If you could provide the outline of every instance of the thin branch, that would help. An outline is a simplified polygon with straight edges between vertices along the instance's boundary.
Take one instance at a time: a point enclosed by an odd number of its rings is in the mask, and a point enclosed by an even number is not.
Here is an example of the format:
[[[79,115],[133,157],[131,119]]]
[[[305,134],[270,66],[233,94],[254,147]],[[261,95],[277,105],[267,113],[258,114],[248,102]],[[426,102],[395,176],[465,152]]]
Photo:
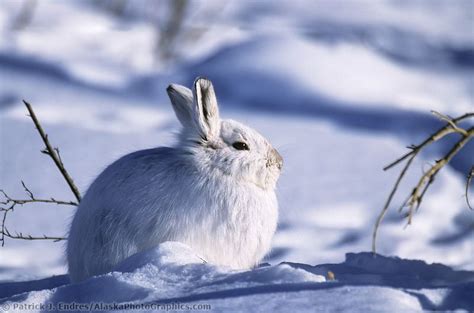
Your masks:
[[[77,200],[77,202],[81,202],[81,197],[80,193],[78,189],[74,183],[71,177],[64,166],[59,154],[58,148],[53,148],[49,141],[48,136],[44,131],[31,106],[27,101],[23,100],[24,103],[35,125],[35,126],[39,133],[46,147],[42,152],[50,156],[61,173]]]
[[[424,141],[418,145],[413,145],[409,147],[410,151],[403,155],[403,156],[384,167],[383,170],[385,171],[393,167],[406,159],[410,156],[422,149],[426,146],[438,140],[451,133],[458,132],[460,131],[456,131],[456,128],[451,127],[451,123],[449,123],[438,130]],[[456,124],[461,121],[474,116],[474,112],[469,112],[451,120],[452,123]]]
[[[396,182],[394,186],[391,191],[389,196],[385,203],[385,204],[376,221],[373,231],[372,238],[372,250],[374,254],[376,250],[376,241],[379,227],[385,215],[396,192],[401,181],[405,175],[409,167],[416,156],[418,152],[418,151],[413,154],[411,154],[405,166],[398,177]]]
[[[458,132],[462,133],[465,136],[467,136],[467,131],[457,126],[455,121],[453,121],[453,118],[452,118],[447,115],[442,114],[436,111],[431,111],[432,113],[433,114],[441,120],[447,122],[452,128]]]
[[[11,205],[10,207],[6,209],[4,208],[0,208],[4,213],[2,219],[1,229],[0,238],[1,246],[3,247],[5,243],[6,230],[6,226],[5,225],[7,216],[10,211],[13,211],[14,207],[14,205]]]
[[[469,187],[473,179],[474,175],[474,164],[471,168],[469,173],[467,177],[466,186],[465,194],[466,202],[468,206],[471,210],[474,210],[470,203],[469,196]]]
[[[439,129],[425,140],[418,145],[412,145],[408,147],[411,150],[385,167],[384,170],[385,171],[406,160],[407,161],[396,181],[386,201],[384,206],[376,220],[372,236],[372,250],[375,255],[376,249],[376,242],[378,230],[396,192],[401,181],[415,158],[423,148],[451,133],[459,133],[462,137],[443,158],[439,160],[424,173],[410,194],[402,204],[399,210],[401,212],[406,205],[410,208],[406,216],[409,219],[407,225],[411,224],[413,214],[420,206],[424,196],[430,186],[438,173],[467,143],[474,135],[474,126],[466,130],[458,126],[457,123],[468,118],[474,117],[474,112],[467,113],[454,119],[434,111],[432,111],[436,116],[447,123],[445,126]],[[472,209],[469,203],[468,194],[468,187],[474,174],[474,166],[473,166],[468,177],[466,189],[466,197],[469,207]]]
[[[474,135],[474,127],[473,127],[466,131],[466,135],[461,138],[442,159],[438,160],[420,179],[418,183],[412,192],[408,204],[410,208],[408,216],[408,224],[411,224],[412,219],[414,210],[419,207],[423,199],[424,194],[428,188],[432,183],[439,172],[445,165],[449,163],[452,158],[459,152]]]
[[[5,244],[5,237],[13,239],[36,240],[52,240],[57,241],[67,239],[62,237],[52,237],[44,235],[40,237],[37,237],[29,235],[23,235],[22,233],[18,233],[14,235],[9,232],[6,226],[7,216],[9,212],[13,212],[17,205],[22,205],[32,203],[44,203],[62,205],[66,205],[77,206],[78,203],[71,201],[56,200],[55,198],[45,199],[40,199],[35,197],[33,193],[26,185],[22,180],[21,183],[24,189],[26,194],[28,195],[28,199],[15,199],[9,196],[5,191],[0,189],[0,193],[4,195],[5,201],[0,201],[0,204],[8,206],[9,207],[0,207],[0,212],[3,212],[0,233],[0,241],[2,248]]]
[[[0,240],[1,246],[5,246],[5,238],[29,240],[51,240],[56,241],[65,240],[65,237],[39,236],[24,235],[21,233],[11,234],[6,227],[6,222],[9,212],[13,212],[16,205],[22,205],[32,203],[44,203],[60,205],[66,205],[77,206],[81,200],[81,196],[73,180],[67,171],[65,167],[58,148],[56,146],[54,149],[49,141],[48,136],[44,131],[31,105],[24,100],[23,101],[36,128],[46,147],[40,152],[49,155],[62,175],[78,202],[58,200],[52,197],[48,199],[44,199],[36,198],[32,192],[22,180],[21,182],[26,194],[28,195],[28,199],[15,199],[9,196],[5,191],[0,189],[0,193],[4,195],[5,201],[0,201],[0,204],[8,206],[9,207],[0,207],[0,212],[3,212],[0,233]]]
[[[55,242],[62,241],[68,239],[66,237],[52,236],[45,236],[47,235],[37,236],[25,235],[21,233],[22,232],[13,234],[8,231],[9,230],[5,228],[3,232],[2,231],[2,235],[11,239],[30,240],[51,240]],[[3,243],[2,241],[2,245],[3,247]]]
[[[60,153],[59,148],[55,147],[57,148],[54,148],[55,151],[58,157],[60,164],[64,166],[62,160]]]
[[[4,190],[0,189],[0,193],[3,194],[3,195],[6,200],[7,201],[0,201],[0,204],[7,205],[11,203],[15,205],[21,205],[29,203],[48,203],[60,205],[68,205],[77,206],[78,204],[77,202],[71,201],[58,200],[52,197],[48,199],[44,199],[36,198],[29,188],[27,187],[23,181],[21,181],[22,185],[23,186],[25,191],[28,195],[29,199],[15,199],[10,197]]]
[[[33,201],[34,197],[33,193],[29,190],[22,179],[21,182],[21,183],[25,191]],[[5,193],[5,191],[4,193],[2,189],[2,193],[8,198],[6,199],[10,199]]]

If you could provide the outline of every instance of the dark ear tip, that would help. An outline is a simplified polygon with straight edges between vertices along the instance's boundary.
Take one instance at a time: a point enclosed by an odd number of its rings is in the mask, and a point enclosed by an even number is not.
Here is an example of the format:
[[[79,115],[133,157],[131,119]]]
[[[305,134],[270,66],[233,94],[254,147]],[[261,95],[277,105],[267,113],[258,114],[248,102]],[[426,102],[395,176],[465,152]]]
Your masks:
[[[202,87],[203,88],[210,88],[208,87],[212,85],[212,82],[207,78],[202,76],[198,76],[195,80],[194,82],[194,86],[197,87],[198,85]]]
[[[175,90],[174,85],[172,84],[170,84],[166,89],[166,90],[168,93],[176,91]]]

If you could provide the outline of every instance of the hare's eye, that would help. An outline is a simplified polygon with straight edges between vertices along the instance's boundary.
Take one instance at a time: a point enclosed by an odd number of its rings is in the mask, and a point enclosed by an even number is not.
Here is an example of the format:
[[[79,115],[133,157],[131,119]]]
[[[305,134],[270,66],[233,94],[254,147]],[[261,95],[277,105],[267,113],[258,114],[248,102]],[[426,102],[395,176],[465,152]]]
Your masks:
[[[235,149],[240,150],[249,150],[249,148],[247,144],[243,142],[234,142],[232,145]]]

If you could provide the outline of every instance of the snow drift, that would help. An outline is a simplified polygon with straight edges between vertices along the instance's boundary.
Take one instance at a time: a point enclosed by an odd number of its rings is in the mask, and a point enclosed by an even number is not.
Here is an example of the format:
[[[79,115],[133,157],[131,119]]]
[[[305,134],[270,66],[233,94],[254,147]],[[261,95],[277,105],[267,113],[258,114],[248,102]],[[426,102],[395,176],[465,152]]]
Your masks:
[[[197,308],[204,310],[210,306],[213,312],[269,310],[276,312],[287,312],[289,308],[296,308],[298,312],[313,312],[317,310],[348,310],[355,312],[415,312],[425,310],[473,310],[474,271],[457,271],[440,264],[427,264],[422,261],[406,260],[367,253],[347,254],[345,262],[338,264],[325,264],[314,266],[295,263],[283,263],[276,265],[264,264],[252,271],[237,271],[207,264],[186,245],[175,242],[166,242],[152,249],[132,256],[119,264],[114,272],[94,277],[78,284],[69,284],[66,275],[37,281],[6,283],[0,285],[0,304],[14,311],[32,304],[46,308],[58,308],[67,304],[88,306],[92,310],[100,308],[115,311],[132,307],[144,312],[160,306],[172,308],[184,304],[188,309]],[[42,310],[33,308],[32,313]]]

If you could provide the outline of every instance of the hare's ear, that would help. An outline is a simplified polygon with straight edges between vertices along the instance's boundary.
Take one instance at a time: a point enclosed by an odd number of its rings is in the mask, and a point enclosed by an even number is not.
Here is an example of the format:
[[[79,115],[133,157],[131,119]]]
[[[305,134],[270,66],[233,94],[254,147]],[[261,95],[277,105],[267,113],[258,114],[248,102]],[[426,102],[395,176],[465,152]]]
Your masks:
[[[171,101],[172,106],[178,119],[183,127],[188,127],[194,123],[193,118],[193,95],[190,89],[180,85],[174,84],[168,85],[167,92],[169,97]]]
[[[220,124],[220,120],[217,99],[211,81],[205,78],[198,77],[194,83],[194,117],[196,125],[202,137],[206,140],[219,134]]]

